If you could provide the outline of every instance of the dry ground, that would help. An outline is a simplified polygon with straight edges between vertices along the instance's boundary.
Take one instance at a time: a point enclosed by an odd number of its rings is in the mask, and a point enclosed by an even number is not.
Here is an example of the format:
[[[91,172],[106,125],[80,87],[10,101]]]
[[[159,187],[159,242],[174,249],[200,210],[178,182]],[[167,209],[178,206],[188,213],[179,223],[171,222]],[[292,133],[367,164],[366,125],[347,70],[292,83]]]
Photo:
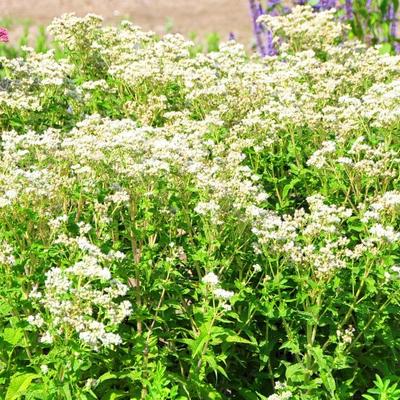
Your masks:
[[[99,0],[0,0],[0,17],[30,18],[34,23],[47,23],[54,17],[66,12],[75,12],[78,16],[91,12],[104,16],[106,20],[111,21],[129,16],[139,25],[146,29],[161,33],[165,31],[166,23],[169,19],[173,23],[173,31],[187,35],[194,31],[201,37],[210,32],[218,32],[223,40],[228,37],[229,32],[234,32],[238,40],[248,44],[251,37],[251,26],[249,18],[248,0]]]

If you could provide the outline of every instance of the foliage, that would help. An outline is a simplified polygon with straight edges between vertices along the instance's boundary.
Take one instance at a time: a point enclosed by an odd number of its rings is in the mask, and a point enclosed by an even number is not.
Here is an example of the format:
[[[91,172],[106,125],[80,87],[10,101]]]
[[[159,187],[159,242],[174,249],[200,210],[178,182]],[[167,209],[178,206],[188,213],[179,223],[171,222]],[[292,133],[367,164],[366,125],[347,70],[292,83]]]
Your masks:
[[[375,386],[376,387],[368,390],[367,394],[363,395],[363,398],[369,400],[374,400],[377,398],[381,400],[385,399],[389,400],[393,400],[397,399],[400,395],[400,389],[397,389],[397,383],[391,385],[390,379],[382,380],[379,375],[376,375],[376,379],[374,382]],[[372,395],[379,395],[377,397]]]

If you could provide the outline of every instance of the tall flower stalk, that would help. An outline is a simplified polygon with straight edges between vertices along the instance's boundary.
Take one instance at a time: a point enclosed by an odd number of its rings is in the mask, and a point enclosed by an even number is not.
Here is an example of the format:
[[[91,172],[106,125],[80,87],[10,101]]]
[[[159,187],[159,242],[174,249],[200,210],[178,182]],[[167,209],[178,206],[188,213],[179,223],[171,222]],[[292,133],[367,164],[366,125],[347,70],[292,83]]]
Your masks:
[[[353,16],[353,4],[352,0],[345,0],[345,4],[346,18],[350,20]]]
[[[258,18],[266,13],[262,6],[258,1],[254,0],[249,0],[250,11],[253,25],[253,30],[256,41],[256,45],[258,51],[262,57],[269,56],[276,54],[276,50],[273,43],[273,36],[271,31],[266,29],[258,22]],[[280,3],[280,0],[273,0],[267,3],[268,8]]]
[[[258,2],[255,0],[249,0],[250,11],[252,20],[254,36],[255,36],[257,49],[262,57],[266,56],[267,55],[263,40],[262,30],[261,26],[257,21],[258,17],[261,15],[260,12],[260,8]]]
[[[390,24],[390,33],[393,38],[396,38],[397,32],[397,19],[393,4],[392,3],[389,7],[388,12],[388,20]]]

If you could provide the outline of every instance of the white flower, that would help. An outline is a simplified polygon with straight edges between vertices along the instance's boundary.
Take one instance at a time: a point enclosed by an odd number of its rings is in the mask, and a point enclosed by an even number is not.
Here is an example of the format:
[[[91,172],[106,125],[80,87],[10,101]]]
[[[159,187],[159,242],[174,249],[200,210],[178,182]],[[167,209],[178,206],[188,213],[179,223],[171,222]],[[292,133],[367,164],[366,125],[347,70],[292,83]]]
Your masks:
[[[130,201],[130,197],[128,193],[124,190],[118,190],[120,191],[116,191],[114,194],[107,196],[106,200],[110,202],[118,204],[119,203],[127,203]]]
[[[217,288],[216,290],[215,288],[213,292],[216,297],[219,298],[226,300],[229,300],[234,294],[234,292],[225,290],[221,288]]]
[[[218,284],[219,282],[218,276],[212,272],[207,273],[202,279],[202,282],[209,285],[214,286]]]
[[[203,215],[207,214],[209,212],[213,213],[217,212],[220,208],[220,206],[213,200],[208,201],[210,202],[199,202],[195,208],[194,210],[198,213],[198,214]]]
[[[281,390],[285,388],[287,386],[286,383],[283,383],[279,381],[277,381],[274,386],[275,390]]]
[[[351,326],[349,326],[345,331],[343,335],[342,334],[342,339],[344,343],[350,344],[352,341],[354,335],[355,329]]]
[[[90,256],[84,256],[83,259],[71,267],[67,268],[67,272],[72,274],[79,275],[91,278],[97,278],[105,280],[111,280],[111,273],[109,269],[105,267],[101,267],[98,263],[97,258]]]
[[[71,286],[71,282],[63,275],[63,271],[59,267],[55,267],[46,272],[46,279],[45,284],[46,288],[55,290],[55,291],[60,293],[68,291],[69,287]]]
[[[27,321],[32,325],[38,327],[42,327],[44,323],[44,321],[41,315],[30,315],[29,317],[28,315]]]
[[[68,221],[68,216],[66,215],[62,215],[57,217],[56,218],[49,221],[48,223],[51,228],[55,230],[59,228],[62,224]]]
[[[38,286],[34,286],[29,294],[29,298],[36,299],[40,299],[42,297],[42,293],[38,291]]]
[[[95,387],[97,382],[96,379],[91,378],[87,379],[87,380],[85,384],[85,388],[91,388]]]
[[[122,343],[122,339],[121,339],[120,335],[112,333],[106,333],[101,339],[104,345],[107,346],[114,345],[118,345]]]
[[[393,227],[391,226],[387,226],[385,227],[381,224],[374,224],[369,230],[372,235],[379,239],[383,239],[389,242],[395,242],[399,240],[400,238],[400,233],[395,231]]]
[[[261,272],[262,269],[260,265],[258,264],[254,264],[253,267],[253,269],[255,273],[260,272]]]
[[[78,225],[80,234],[81,235],[87,234],[92,228],[92,226],[91,225],[81,221],[76,225]]]
[[[53,343],[53,339],[52,335],[48,332],[47,332],[40,338],[40,342],[43,343],[47,344],[51,344]]]
[[[281,400],[281,397],[277,394],[273,394],[271,395],[266,399],[271,400]]]
[[[337,160],[338,163],[346,165],[351,165],[353,162],[351,158],[347,157],[339,157]]]
[[[395,265],[391,267],[391,269],[397,276],[397,278],[400,278],[400,265]]]
[[[49,370],[48,366],[44,364],[40,366],[41,371],[43,374],[47,374]]]

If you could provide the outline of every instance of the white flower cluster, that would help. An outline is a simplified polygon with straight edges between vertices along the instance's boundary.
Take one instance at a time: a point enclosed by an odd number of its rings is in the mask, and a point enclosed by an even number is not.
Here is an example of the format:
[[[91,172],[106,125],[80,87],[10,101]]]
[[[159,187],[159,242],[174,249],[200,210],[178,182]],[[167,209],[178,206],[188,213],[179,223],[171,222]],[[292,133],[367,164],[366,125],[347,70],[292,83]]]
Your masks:
[[[278,42],[278,38],[284,37],[285,41],[284,44],[280,44],[279,48],[283,51],[290,50],[295,51],[299,51],[307,49],[319,50],[324,49],[326,45],[331,45],[343,38],[346,27],[335,20],[335,9],[314,13],[311,6],[297,6],[292,9],[292,12],[287,15],[275,17],[276,16],[264,15],[259,17],[259,21],[274,33],[276,42]]]
[[[336,143],[332,141],[326,141],[322,143],[322,147],[313,154],[307,162],[307,165],[316,167],[317,168],[321,168],[325,166],[326,164],[326,155],[332,153],[336,152]]]
[[[397,242],[400,240],[400,232],[395,231],[393,227],[391,226],[384,226],[381,224],[374,224],[369,230],[369,231],[372,235],[373,238],[377,240],[384,240],[392,243]]]
[[[82,42],[86,42],[94,39],[95,35],[100,31],[103,22],[103,18],[94,14],[87,14],[84,18],[77,17],[72,13],[66,14],[59,18],[55,18],[52,23],[48,27],[48,32],[54,36],[58,40],[65,39],[65,44],[68,44],[68,48],[72,50],[80,49]]]
[[[350,344],[352,342],[354,335],[355,329],[351,324],[348,328],[347,327],[343,333],[341,330],[337,330],[337,336],[339,340],[346,344]]]
[[[121,344],[122,340],[118,333],[114,332],[122,321],[132,313],[132,304],[127,300],[118,303],[117,299],[126,295],[129,287],[112,278],[110,270],[106,267],[99,266],[106,260],[111,261],[120,258],[109,254],[103,254],[93,245],[80,247],[90,253],[84,256],[72,266],[67,268],[53,267],[46,273],[45,288],[40,293],[35,286],[30,296],[42,308],[46,311],[47,318],[40,314],[28,316],[28,322],[38,328],[47,329],[41,339],[42,343],[52,343],[55,335],[59,336],[68,334],[71,329],[78,334],[78,338],[96,350],[101,346],[108,346]],[[70,245],[75,241],[71,240]]]
[[[231,307],[228,302],[234,296],[234,292],[230,291],[228,291],[219,287],[218,288],[219,283],[219,279],[217,275],[212,272],[208,272],[202,279],[202,282],[211,287],[213,295],[217,298],[221,300],[221,304],[223,308],[227,311],[231,310]]]
[[[356,245],[353,249],[349,248],[350,241],[342,232],[341,226],[352,216],[352,210],[334,205],[325,205],[322,195],[315,195],[307,198],[309,205],[309,213],[302,209],[298,210],[293,215],[285,215],[281,217],[275,213],[269,212],[259,212],[254,218],[253,232],[258,238],[258,242],[267,254],[271,251],[281,254],[300,268],[313,267],[316,277],[330,277],[337,269],[345,268],[349,260],[358,258],[375,247],[372,235],[361,244]]]
[[[62,87],[68,87],[67,78],[72,72],[73,66],[65,60],[55,60],[55,53],[53,49],[45,53],[36,53],[33,49],[25,48],[27,53],[25,58],[10,59],[6,57],[0,57],[0,62],[5,69],[9,72],[7,83],[5,90],[0,90],[0,107],[6,110],[42,111],[43,107],[42,102],[43,94],[44,90],[56,92]],[[38,95],[42,90],[42,96]]]
[[[218,276],[214,273],[213,272],[209,272],[202,278],[202,282],[213,287],[214,286],[218,285],[219,281],[219,280]]]
[[[398,175],[398,171],[400,164],[400,153],[390,149],[388,145],[380,142],[377,146],[373,147],[365,143],[365,136],[359,136],[354,142],[349,150],[341,156],[336,156],[336,143],[331,141],[322,143],[322,148],[316,151],[307,161],[307,165],[320,169],[328,165],[334,168],[338,164],[342,165],[352,173],[358,176],[381,178],[394,178]]]
[[[10,267],[14,265],[15,263],[14,250],[12,246],[6,242],[4,241],[0,241],[0,265],[2,264]]]
[[[289,389],[288,391],[286,383],[279,382],[279,381],[275,383],[275,387],[274,388],[277,393],[275,393],[271,395],[266,399],[270,400],[284,400],[292,398],[292,393]]]

